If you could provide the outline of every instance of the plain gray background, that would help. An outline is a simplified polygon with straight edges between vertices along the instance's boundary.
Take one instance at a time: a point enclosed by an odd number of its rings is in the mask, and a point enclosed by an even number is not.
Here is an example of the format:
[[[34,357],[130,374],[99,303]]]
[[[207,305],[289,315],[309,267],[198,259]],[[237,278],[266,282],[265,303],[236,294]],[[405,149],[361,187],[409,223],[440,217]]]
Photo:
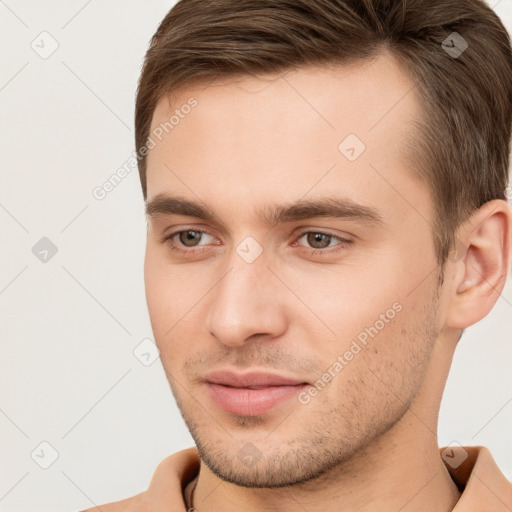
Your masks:
[[[169,454],[194,444],[176,407],[158,358],[148,366],[144,365],[154,356],[135,357],[150,350],[152,335],[144,297],[143,260],[145,237],[144,206],[136,169],[101,201],[92,193],[129,159],[134,148],[133,118],[135,89],[144,54],[155,28],[173,3],[164,1],[78,0],[18,1],[0,0],[0,39],[2,46],[0,73],[0,120],[1,160],[0,221],[3,242],[0,257],[0,295],[2,355],[0,370],[0,433],[1,439],[0,510],[8,512],[43,511],[71,511],[131,496],[145,490],[158,463]],[[441,408],[439,444],[485,445],[490,448],[502,471],[512,479],[512,389],[510,371],[512,356],[512,284],[511,279],[492,313],[484,321],[467,330],[458,347]],[[491,4],[512,31],[512,0],[495,0]]]

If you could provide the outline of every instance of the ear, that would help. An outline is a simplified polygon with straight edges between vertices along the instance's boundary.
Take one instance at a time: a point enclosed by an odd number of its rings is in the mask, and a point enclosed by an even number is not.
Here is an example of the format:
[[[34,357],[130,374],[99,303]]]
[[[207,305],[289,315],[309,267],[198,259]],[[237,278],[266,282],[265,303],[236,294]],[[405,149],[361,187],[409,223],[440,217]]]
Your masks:
[[[463,329],[477,322],[483,318],[490,312],[503,290],[512,260],[512,210],[505,200],[494,200],[484,204],[456,232],[456,255],[450,258],[453,273],[447,305],[446,325],[458,329]]]

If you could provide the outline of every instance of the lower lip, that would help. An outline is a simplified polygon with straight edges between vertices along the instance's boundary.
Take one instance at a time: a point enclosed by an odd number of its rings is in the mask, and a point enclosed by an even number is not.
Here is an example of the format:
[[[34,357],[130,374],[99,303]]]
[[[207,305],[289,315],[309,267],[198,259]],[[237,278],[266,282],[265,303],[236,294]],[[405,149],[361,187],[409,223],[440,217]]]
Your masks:
[[[222,409],[226,412],[238,415],[247,416],[255,416],[263,414],[269,411],[278,405],[298,394],[300,390],[307,384],[274,386],[259,389],[239,388],[232,387],[211,383],[207,383],[210,394],[214,402]]]

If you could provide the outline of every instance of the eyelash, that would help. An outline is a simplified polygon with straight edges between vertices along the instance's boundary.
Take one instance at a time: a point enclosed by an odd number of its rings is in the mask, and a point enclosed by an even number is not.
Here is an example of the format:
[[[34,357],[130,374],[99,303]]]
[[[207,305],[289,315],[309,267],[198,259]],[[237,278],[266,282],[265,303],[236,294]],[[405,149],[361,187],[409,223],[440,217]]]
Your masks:
[[[303,246],[298,246],[300,252],[306,252],[311,256],[317,254],[332,254],[344,249],[348,245],[352,243],[352,240],[347,239],[327,232],[319,231],[306,231],[301,233],[293,243],[294,247],[300,239],[306,235],[311,234],[320,234],[337,240],[340,242],[335,245],[336,249],[332,249],[324,248],[320,249],[314,248],[310,248]],[[163,243],[167,243],[169,250],[181,254],[195,254],[203,252],[208,248],[200,248],[198,251],[196,246],[188,249],[183,249],[175,244],[177,243],[171,241],[175,236],[188,231],[192,231],[196,233],[209,235],[208,233],[202,230],[187,229],[176,231],[164,237],[161,241]]]

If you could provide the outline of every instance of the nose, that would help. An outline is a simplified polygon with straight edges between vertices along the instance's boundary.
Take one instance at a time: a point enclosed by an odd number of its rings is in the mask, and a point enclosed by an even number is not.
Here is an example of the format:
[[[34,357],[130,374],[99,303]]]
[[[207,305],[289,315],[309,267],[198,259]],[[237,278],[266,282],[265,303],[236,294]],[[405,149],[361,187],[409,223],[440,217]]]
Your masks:
[[[230,347],[241,346],[257,338],[271,339],[279,336],[285,332],[287,324],[283,292],[283,285],[267,267],[265,260],[262,256],[252,263],[247,263],[235,253],[230,262],[230,269],[223,278],[212,291],[210,306],[206,319],[208,331],[221,343]]]

